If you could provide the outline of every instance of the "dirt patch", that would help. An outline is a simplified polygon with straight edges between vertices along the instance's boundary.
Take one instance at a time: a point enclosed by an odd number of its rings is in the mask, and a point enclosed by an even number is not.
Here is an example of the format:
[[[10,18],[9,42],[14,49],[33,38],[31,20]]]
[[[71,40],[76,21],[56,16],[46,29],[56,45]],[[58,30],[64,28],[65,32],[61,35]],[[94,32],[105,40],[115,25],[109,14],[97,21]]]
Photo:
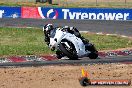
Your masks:
[[[52,66],[36,67],[32,67],[14,68],[0,68],[0,88],[82,88],[78,81],[78,79],[81,75],[81,71],[80,68],[82,68],[82,67],[88,71],[91,79],[132,79],[132,64],[103,64],[105,65],[99,64],[92,64],[94,65],[80,66]],[[132,86],[116,86],[112,86],[112,88],[132,88]],[[106,88],[106,86],[99,86],[98,88]],[[89,88],[96,88],[98,87],[96,86],[92,86]],[[107,88],[111,88],[111,86],[107,86]]]

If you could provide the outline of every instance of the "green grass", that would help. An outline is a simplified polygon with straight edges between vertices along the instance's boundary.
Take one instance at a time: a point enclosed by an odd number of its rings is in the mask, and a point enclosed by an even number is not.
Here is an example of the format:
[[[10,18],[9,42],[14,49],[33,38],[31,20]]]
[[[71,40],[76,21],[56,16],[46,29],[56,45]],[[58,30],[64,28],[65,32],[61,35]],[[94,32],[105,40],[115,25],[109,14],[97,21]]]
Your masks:
[[[0,56],[3,55],[25,55],[42,54],[47,53],[45,54],[53,53],[49,50],[48,49],[48,48],[44,42],[44,40],[43,42],[44,38],[43,35],[42,30],[38,29],[29,29],[21,28],[23,29],[17,28],[0,28]]]
[[[128,48],[132,47],[132,39],[124,38],[119,36],[111,35],[104,35],[90,34],[81,34],[86,38],[90,40],[90,42],[91,42],[95,44],[98,50],[110,50],[122,48],[125,48],[130,47]]]
[[[34,55],[51,54],[55,52],[51,52],[47,46],[44,41],[43,31],[41,29],[37,28],[5,28],[0,28],[0,56],[4,56],[17,55]],[[96,46],[98,50],[103,50],[116,49],[121,48],[132,47],[132,40],[126,38],[122,38],[117,36],[107,36],[103,35],[89,34],[83,33],[82,35],[86,38],[90,40],[90,42],[94,43]]]
[[[117,0],[114,2],[105,1],[105,0],[101,2],[102,1],[98,1],[96,4],[96,1],[86,0],[87,1],[82,0],[84,1],[78,0],[77,1],[71,0],[66,1],[68,0],[63,0],[57,1],[59,0],[53,0],[53,4],[52,5],[47,3],[41,3],[37,2],[36,4],[35,0],[27,1],[28,0],[23,0],[19,1],[19,0],[14,2],[13,0],[9,0],[3,1],[5,0],[0,0],[0,6],[25,6],[36,7],[40,6],[45,7],[65,7],[72,8],[70,7],[85,8],[132,8],[132,1],[127,1],[127,3],[123,2],[125,1],[120,1],[120,2]]]

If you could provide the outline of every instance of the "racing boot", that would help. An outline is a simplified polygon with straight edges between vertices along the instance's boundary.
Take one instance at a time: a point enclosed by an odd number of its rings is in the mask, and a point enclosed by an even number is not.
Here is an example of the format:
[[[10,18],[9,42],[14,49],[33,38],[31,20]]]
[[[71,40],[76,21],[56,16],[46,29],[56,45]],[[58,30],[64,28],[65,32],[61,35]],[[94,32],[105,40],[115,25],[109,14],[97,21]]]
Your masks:
[[[96,52],[97,53],[98,52],[93,44],[89,43],[85,45],[85,49],[91,52]]]
[[[85,46],[85,44],[89,44],[89,40],[84,38],[83,36],[78,37],[81,39],[84,44]]]

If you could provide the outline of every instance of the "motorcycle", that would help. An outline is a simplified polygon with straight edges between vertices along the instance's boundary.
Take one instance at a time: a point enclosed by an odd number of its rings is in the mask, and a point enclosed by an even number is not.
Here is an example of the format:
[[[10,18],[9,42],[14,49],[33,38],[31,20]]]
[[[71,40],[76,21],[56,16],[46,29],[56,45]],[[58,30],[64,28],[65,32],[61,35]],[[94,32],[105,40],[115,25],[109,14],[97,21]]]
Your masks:
[[[62,30],[59,28],[57,28],[53,30],[50,32],[50,42],[49,47],[52,49],[53,48],[60,51],[62,55],[63,54],[65,56],[66,56],[70,59],[76,59],[84,57],[89,57],[91,59],[96,59],[98,56],[98,52],[95,48],[93,44],[89,43],[88,44],[84,44],[81,39],[77,37],[73,34],[66,32],[68,31]]]

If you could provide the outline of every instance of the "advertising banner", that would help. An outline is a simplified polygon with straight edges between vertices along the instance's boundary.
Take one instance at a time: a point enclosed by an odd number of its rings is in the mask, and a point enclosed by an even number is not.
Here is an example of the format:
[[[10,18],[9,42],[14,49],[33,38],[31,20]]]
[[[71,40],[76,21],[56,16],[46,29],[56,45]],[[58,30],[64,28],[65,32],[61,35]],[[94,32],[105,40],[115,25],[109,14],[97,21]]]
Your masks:
[[[41,20],[41,16],[40,16],[38,11],[38,7],[22,7],[21,10],[21,18],[40,18]]]
[[[96,20],[132,20],[132,9],[118,9],[102,8],[54,8],[38,7],[0,7],[0,18],[27,18],[48,19],[69,19],[67,20],[72,19],[79,19]]]
[[[101,8],[53,8],[37,7],[22,7],[22,18],[34,18],[49,19],[81,19],[96,20],[132,20],[132,9],[117,9]]]
[[[0,18],[20,18],[21,16],[21,7],[0,7]]]

